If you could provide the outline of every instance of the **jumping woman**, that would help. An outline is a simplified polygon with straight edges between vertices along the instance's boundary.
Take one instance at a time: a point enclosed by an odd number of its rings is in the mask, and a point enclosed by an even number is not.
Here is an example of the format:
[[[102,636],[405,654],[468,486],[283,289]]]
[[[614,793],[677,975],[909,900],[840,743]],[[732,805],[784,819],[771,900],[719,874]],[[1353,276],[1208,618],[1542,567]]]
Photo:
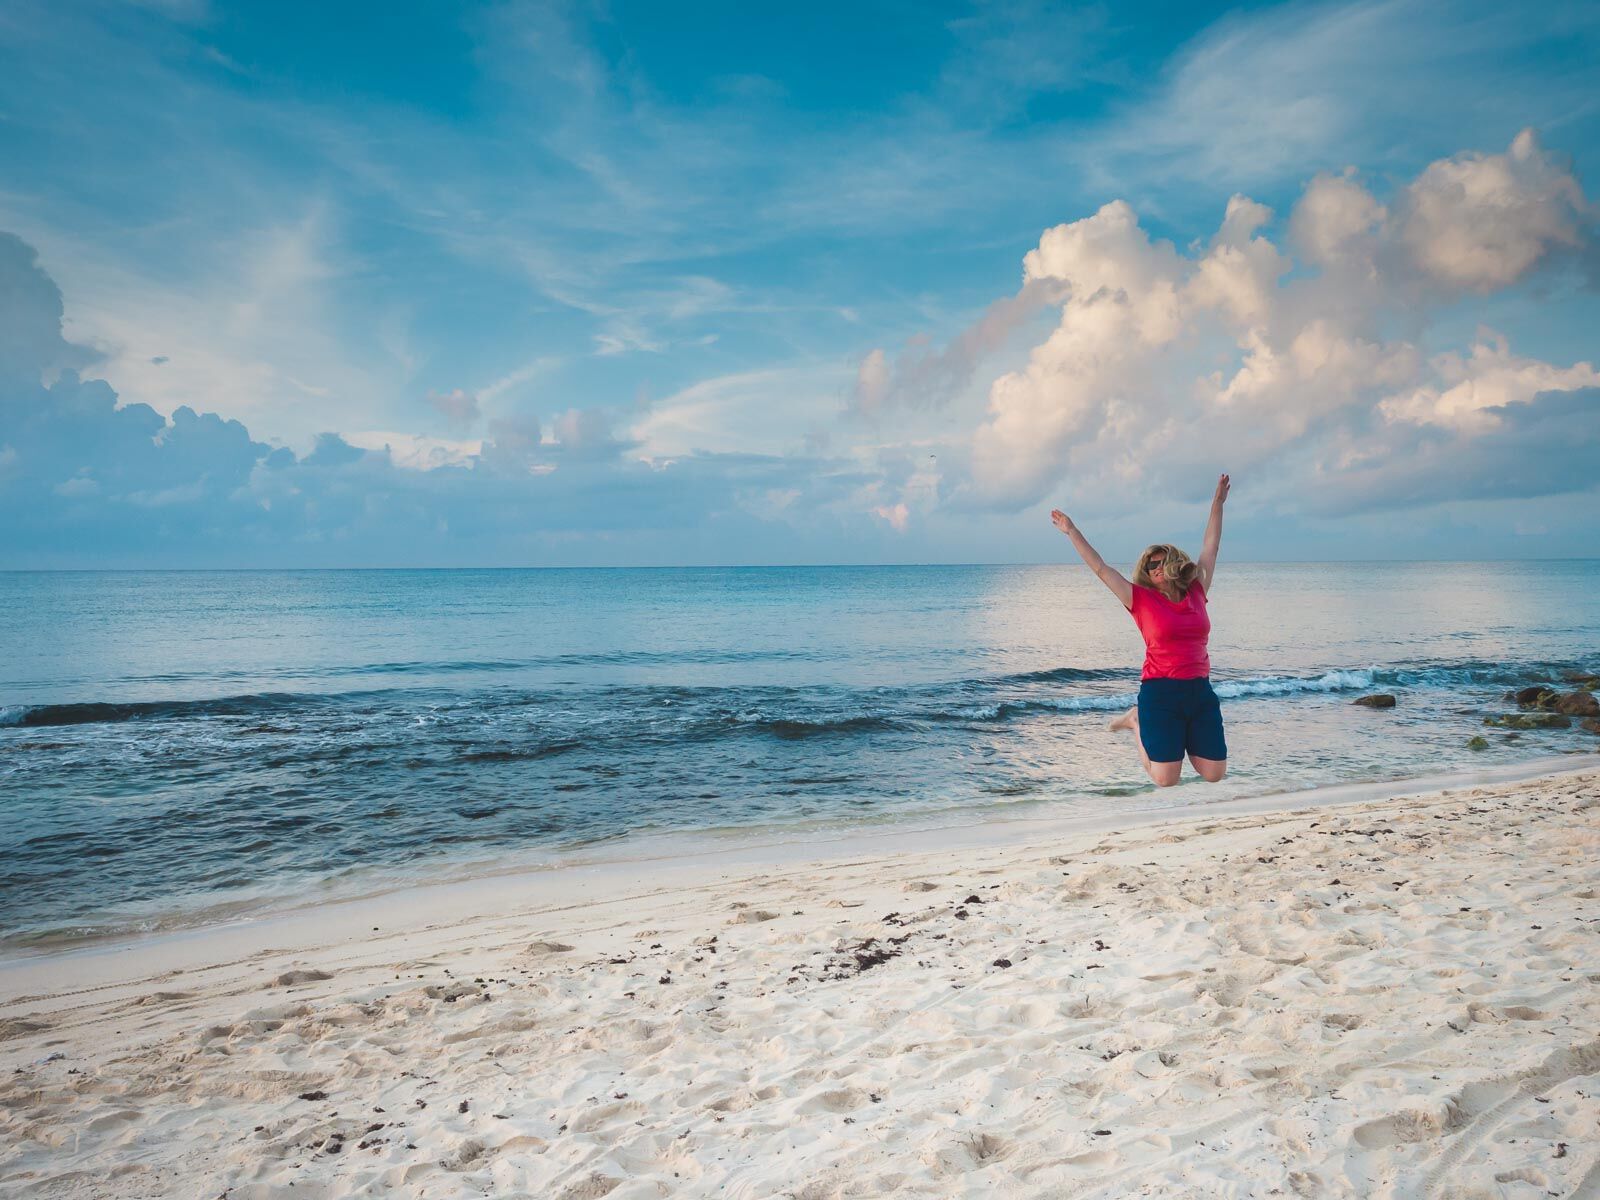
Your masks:
[[[1178,783],[1185,753],[1203,780],[1218,783],[1226,773],[1227,752],[1219,702],[1209,682],[1208,639],[1211,627],[1207,608],[1221,537],[1223,510],[1231,485],[1228,474],[1221,475],[1217,484],[1198,564],[1174,545],[1149,545],[1138,558],[1131,582],[1103,560],[1069,518],[1057,509],[1050,514],[1056,527],[1066,534],[1085,563],[1130,612],[1147,646],[1137,704],[1111,723],[1112,730],[1133,729],[1145,769],[1158,788]]]

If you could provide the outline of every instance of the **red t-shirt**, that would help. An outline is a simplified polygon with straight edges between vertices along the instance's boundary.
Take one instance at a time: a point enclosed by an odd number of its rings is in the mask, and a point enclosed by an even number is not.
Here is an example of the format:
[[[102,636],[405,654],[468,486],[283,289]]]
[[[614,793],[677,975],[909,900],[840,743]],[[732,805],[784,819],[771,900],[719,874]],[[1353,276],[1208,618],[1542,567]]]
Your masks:
[[[1173,602],[1157,590],[1133,585],[1131,614],[1145,640],[1147,652],[1141,679],[1187,679],[1209,676],[1208,638],[1211,628],[1203,585],[1196,578],[1182,601]]]

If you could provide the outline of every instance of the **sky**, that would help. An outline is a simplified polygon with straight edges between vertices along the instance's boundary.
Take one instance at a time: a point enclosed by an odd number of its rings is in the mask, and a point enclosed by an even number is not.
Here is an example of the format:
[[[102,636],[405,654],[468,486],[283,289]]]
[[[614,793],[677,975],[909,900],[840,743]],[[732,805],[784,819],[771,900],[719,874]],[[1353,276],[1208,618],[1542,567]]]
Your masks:
[[[1047,513],[1063,507],[1112,562],[1158,540],[1197,549],[1217,474],[1232,474],[1224,560],[1600,557],[1600,207],[1600,6],[1407,3],[1232,5],[557,3],[344,5],[8,0],[0,20],[0,568],[531,566],[1070,561]]]

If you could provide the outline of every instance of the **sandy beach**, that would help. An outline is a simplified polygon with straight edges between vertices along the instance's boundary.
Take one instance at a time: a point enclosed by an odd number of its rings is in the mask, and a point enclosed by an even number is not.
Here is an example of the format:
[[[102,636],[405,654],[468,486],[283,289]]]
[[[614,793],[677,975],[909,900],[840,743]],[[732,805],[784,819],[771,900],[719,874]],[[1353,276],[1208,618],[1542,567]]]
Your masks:
[[[1309,795],[1111,831],[1062,827],[1023,841],[894,849],[879,839],[784,864],[700,863],[495,879],[329,907],[280,920],[8,963],[0,971],[0,1190],[17,1197],[672,1196],[1057,1196],[1600,1197],[1600,771],[1586,758],[1580,770],[1497,784],[1328,805]]]

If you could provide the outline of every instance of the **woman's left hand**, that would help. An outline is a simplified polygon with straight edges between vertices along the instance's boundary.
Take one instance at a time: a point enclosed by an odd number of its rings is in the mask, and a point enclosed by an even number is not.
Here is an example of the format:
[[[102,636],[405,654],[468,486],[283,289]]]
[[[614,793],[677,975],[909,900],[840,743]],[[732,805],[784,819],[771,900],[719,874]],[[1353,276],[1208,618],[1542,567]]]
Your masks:
[[[1223,505],[1228,497],[1230,486],[1230,476],[1224,472],[1219,478],[1214,497],[1214,504],[1219,506]]]

